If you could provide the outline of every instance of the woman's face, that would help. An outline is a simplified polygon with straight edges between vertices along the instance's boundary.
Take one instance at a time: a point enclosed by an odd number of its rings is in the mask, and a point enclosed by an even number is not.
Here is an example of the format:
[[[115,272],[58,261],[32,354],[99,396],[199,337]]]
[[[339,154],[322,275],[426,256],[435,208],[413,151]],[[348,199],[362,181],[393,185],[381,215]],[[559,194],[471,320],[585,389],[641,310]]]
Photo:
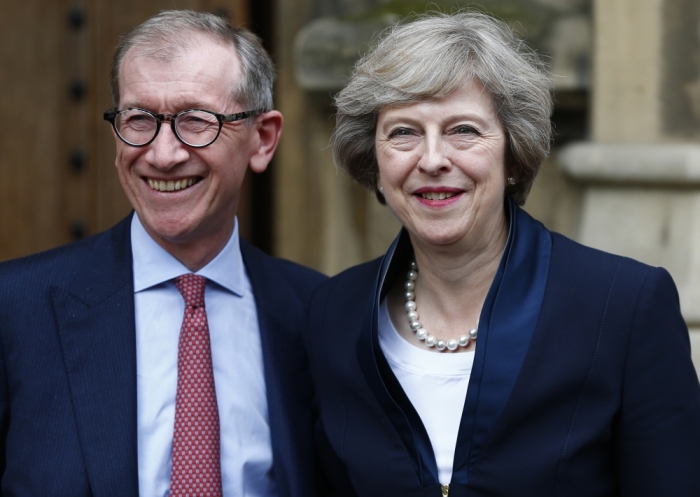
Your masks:
[[[502,126],[496,114],[491,97],[479,81],[473,79],[458,90],[442,99],[385,109],[379,113],[375,141],[379,172],[378,186],[382,189],[388,206],[408,230],[414,242],[432,245],[445,245],[467,243],[471,246],[478,245],[496,234],[500,235],[505,224],[503,201],[506,181],[505,153],[506,139]]]

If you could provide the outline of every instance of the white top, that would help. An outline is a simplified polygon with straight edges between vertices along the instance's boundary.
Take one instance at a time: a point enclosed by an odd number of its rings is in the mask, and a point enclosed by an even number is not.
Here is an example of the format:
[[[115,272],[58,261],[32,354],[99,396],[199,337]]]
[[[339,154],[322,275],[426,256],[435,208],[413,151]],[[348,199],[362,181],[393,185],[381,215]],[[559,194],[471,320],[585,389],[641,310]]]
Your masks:
[[[380,305],[378,320],[379,344],[391,368],[421,419],[429,437],[436,459],[439,483],[448,485],[451,481],[456,443],[474,357],[474,351],[454,353],[443,352],[437,353],[421,349],[411,344],[399,335],[390,318],[385,299]]]
[[[272,471],[272,456],[262,353],[256,308],[250,282],[244,267],[239,245],[238,224],[236,220],[234,232],[226,245],[216,258],[195,274],[206,277],[205,306],[209,325],[215,383],[220,422],[221,460],[223,495],[230,497],[277,497]],[[179,335],[184,313],[184,301],[172,280],[190,271],[155,242],[134,214],[131,226],[134,280],[137,368],[137,410],[139,494],[143,497],[161,497],[169,495],[177,377],[177,359]]]

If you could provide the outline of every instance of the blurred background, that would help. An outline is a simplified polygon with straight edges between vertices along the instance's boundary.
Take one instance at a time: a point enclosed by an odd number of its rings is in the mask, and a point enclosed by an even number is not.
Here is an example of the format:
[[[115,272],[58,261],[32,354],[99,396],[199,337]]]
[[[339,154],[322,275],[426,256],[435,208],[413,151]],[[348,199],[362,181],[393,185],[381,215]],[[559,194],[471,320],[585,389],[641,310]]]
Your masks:
[[[259,34],[277,66],[276,104],[285,116],[285,131],[273,164],[265,174],[247,177],[239,216],[242,235],[269,253],[288,258],[330,274],[382,254],[398,231],[398,223],[376,199],[334,169],[328,141],[334,125],[332,95],[343,87],[354,63],[388,24],[410,13],[439,9],[445,13],[461,7],[488,12],[505,20],[545,57],[554,76],[556,105],[553,117],[556,131],[551,157],[545,162],[525,208],[548,227],[586,244],[669,269],[679,288],[682,310],[691,331],[696,363],[700,368],[700,78],[700,0],[482,0],[475,2],[448,0],[224,0],[2,0],[0,10],[0,261],[23,256],[88,236],[111,226],[131,211],[114,169],[114,140],[101,113],[112,106],[107,75],[118,35],[162,10],[177,8],[214,12]]]

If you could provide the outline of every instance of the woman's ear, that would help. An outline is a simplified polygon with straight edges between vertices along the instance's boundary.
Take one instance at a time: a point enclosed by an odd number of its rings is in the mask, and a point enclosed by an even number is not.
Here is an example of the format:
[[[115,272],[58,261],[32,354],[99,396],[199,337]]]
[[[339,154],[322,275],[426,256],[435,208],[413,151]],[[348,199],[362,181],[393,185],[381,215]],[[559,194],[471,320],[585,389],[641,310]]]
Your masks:
[[[386,201],[383,192],[384,194],[384,189],[381,183],[379,173],[377,170],[377,176],[375,192],[374,192],[377,199],[382,205],[386,205]]]

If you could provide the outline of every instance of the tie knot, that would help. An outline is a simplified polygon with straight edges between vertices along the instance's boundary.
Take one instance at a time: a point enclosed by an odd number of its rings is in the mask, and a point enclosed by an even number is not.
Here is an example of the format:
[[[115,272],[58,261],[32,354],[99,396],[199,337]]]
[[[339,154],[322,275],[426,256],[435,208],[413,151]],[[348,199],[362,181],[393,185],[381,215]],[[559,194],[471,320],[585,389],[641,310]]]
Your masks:
[[[194,307],[204,307],[204,293],[206,281],[205,277],[190,273],[180,276],[175,279],[175,285],[180,292],[187,306]]]

